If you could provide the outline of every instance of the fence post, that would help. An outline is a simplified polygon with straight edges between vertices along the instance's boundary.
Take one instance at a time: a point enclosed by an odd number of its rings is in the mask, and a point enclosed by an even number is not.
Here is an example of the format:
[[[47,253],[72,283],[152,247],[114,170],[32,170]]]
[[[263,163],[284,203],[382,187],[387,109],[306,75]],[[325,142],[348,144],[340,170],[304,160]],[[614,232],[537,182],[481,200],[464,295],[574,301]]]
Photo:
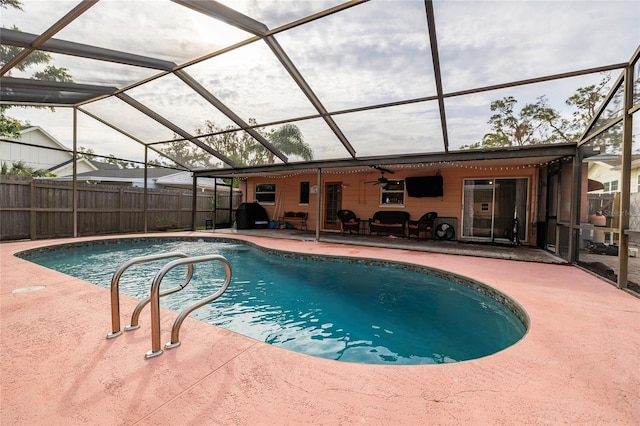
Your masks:
[[[119,209],[118,220],[118,229],[121,234],[123,231],[123,225],[124,219],[123,221],[124,213],[124,188],[120,188],[119,191],[119,206],[118,211]]]
[[[30,236],[31,240],[37,239],[37,221],[36,202],[37,198],[36,195],[36,188],[35,179],[31,178],[30,189]]]

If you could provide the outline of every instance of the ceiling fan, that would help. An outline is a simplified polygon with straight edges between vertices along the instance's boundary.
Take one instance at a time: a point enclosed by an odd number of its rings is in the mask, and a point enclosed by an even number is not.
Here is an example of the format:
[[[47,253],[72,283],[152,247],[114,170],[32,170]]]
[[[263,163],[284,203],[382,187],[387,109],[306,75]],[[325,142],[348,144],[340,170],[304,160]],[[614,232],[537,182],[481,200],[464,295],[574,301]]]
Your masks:
[[[375,185],[384,185],[388,182],[388,178],[385,177],[384,174],[387,173],[393,174],[394,172],[391,170],[383,168],[379,166],[371,166],[374,168],[380,171],[381,172],[381,176],[376,180],[370,181],[365,181],[365,183],[372,183]]]

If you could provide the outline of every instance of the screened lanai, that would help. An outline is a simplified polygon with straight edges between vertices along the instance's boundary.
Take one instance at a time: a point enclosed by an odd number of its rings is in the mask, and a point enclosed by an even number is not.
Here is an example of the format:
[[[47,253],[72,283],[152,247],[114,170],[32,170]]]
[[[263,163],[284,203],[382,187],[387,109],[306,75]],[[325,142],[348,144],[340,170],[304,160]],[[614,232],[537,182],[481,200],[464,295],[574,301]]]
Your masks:
[[[619,202],[606,227],[620,246],[620,283],[626,282],[628,240],[635,229],[630,207],[630,195],[640,184],[631,162],[638,125],[639,76],[640,6],[636,1],[536,2],[514,1],[189,1],[56,1],[3,3],[1,38],[2,47],[1,100],[6,116],[47,129],[76,154],[90,150],[96,157],[120,159],[140,166],[168,167],[191,172],[197,177],[285,176],[302,171],[329,173],[359,172],[372,166],[433,168],[460,167],[496,168],[530,166],[544,169],[544,181],[560,198],[556,219],[558,228],[557,255],[576,260],[584,229],[581,216],[588,215],[585,190],[590,164],[612,161],[619,174]],[[543,125],[529,131],[530,139],[518,138],[517,132],[533,125],[520,108],[530,105],[556,114]],[[582,89],[601,86],[606,97],[592,107],[566,101]],[[506,136],[495,143],[482,143],[488,134]],[[572,129],[559,137],[554,125]],[[491,120],[502,112],[505,121]],[[511,119],[521,120],[509,131]],[[510,99],[502,108],[494,102]],[[580,115],[590,109],[588,120]]]

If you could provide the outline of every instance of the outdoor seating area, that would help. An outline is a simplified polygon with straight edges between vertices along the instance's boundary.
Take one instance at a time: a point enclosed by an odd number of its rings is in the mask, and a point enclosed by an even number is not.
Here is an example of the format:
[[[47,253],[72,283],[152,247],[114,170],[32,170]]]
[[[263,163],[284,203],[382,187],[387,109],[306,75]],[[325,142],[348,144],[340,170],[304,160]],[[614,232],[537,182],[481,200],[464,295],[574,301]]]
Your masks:
[[[419,241],[421,233],[425,233],[425,238],[427,238],[427,234],[430,238],[434,238],[433,229],[435,220],[438,216],[437,212],[428,212],[422,216],[418,221],[410,220],[408,226],[408,237],[414,234]]]
[[[348,210],[340,210],[336,213],[341,224],[341,233],[343,234],[346,232],[353,233],[351,232],[359,233],[360,229],[361,219],[355,215],[354,211]]]
[[[307,226],[308,214],[307,212],[296,212],[286,211],[280,219],[280,226],[286,226],[288,225],[294,228],[298,227],[303,230],[307,230]]]
[[[373,215],[365,224],[368,228],[368,234],[371,235],[404,237],[409,238],[413,235],[417,240],[424,239],[436,239],[435,228],[435,222],[438,217],[438,213],[434,211],[427,212],[418,219],[411,219],[411,213],[403,211],[388,211],[377,211]],[[336,212],[341,226],[341,233],[352,233],[359,234],[364,230],[361,225],[364,223],[362,221],[353,210],[343,209]],[[451,239],[455,236],[448,234],[446,238],[437,238],[440,239]],[[450,226],[449,233],[456,232],[454,228]]]
[[[394,235],[404,237],[406,236],[406,230],[407,224],[410,218],[410,213],[403,211],[378,211],[374,213],[373,217],[369,219],[369,229],[370,233],[389,235]]]

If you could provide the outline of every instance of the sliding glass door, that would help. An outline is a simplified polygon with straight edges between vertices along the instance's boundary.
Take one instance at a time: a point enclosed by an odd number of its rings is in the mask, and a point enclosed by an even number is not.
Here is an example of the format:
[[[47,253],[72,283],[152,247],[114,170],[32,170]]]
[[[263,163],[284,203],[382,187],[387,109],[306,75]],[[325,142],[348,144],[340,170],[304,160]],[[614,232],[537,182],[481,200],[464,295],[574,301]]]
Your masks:
[[[528,187],[528,178],[499,178],[497,179],[469,179],[464,181],[463,198],[463,210],[462,237],[470,240],[507,242],[513,240],[514,218],[518,218],[517,234],[520,241],[526,240],[526,235]]]

